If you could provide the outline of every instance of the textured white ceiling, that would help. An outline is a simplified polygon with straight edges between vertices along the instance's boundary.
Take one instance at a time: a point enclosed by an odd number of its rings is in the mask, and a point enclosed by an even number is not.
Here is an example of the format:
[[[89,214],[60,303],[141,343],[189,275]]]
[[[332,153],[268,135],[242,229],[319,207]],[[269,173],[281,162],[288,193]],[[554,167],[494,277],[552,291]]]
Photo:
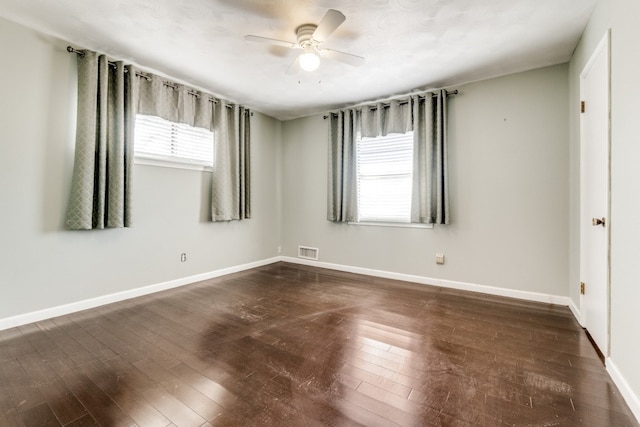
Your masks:
[[[100,51],[185,81],[280,119],[296,118],[357,103],[425,89],[440,88],[565,62],[569,60],[597,0],[212,0],[0,0],[0,16],[65,40],[76,46]],[[324,59],[318,71],[291,76],[284,73],[300,51],[244,41],[243,35],[250,34],[296,42],[295,28],[304,23],[318,23],[330,7],[346,14],[346,20],[325,43],[324,47],[364,56],[366,63],[358,68]]]

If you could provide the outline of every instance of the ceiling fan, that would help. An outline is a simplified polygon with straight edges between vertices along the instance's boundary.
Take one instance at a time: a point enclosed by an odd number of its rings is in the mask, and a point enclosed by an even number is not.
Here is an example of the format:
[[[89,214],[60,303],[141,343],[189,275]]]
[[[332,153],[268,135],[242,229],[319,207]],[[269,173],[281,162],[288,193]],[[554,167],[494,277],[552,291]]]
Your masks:
[[[310,24],[303,24],[296,28],[297,43],[253,35],[245,35],[245,40],[303,50],[287,70],[286,74],[295,74],[300,69],[311,72],[316,70],[319,66],[321,57],[339,61],[354,66],[359,66],[363,64],[365,59],[363,57],[355,55],[321,47],[326,40],[346,19],[345,15],[338,11],[333,9],[329,9],[318,25]]]

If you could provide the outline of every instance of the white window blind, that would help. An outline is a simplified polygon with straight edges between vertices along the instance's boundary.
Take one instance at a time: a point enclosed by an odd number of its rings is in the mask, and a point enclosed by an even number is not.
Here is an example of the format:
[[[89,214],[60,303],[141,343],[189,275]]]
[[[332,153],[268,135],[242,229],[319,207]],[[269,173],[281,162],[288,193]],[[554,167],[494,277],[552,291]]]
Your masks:
[[[135,129],[134,156],[139,157],[181,163],[185,163],[213,167],[213,133],[206,129],[193,127],[189,125],[171,122],[158,117],[138,114],[136,118]]]
[[[358,137],[357,146],[358,211],[358,222],[410,222],[413,160],[413,132],[402,134],[393,134],[373,138],[367,137]]]

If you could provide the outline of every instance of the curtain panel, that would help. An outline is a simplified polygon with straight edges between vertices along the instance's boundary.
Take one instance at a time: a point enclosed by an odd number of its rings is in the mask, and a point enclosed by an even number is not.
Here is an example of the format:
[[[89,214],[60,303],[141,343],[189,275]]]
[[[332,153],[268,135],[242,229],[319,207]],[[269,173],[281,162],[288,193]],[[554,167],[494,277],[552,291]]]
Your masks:
[[[131,223],[131,188],[133,149],[133,130],[135,118],[135,101],[137,97],[137,83],[134,68],[121,62],[110,63],[106,56],[87,51],[82,56],[78,56],[78,97],[75,154],[71,192],[65,224],[68,229],[96,229],[129,227]]]
[[[414,127],[414,167],[411,210],[411,223],[439,224],[450,224],[448,169],[447,140],[447,95],[445,89],[432,94],[427,93],[423,99],[415,95],[411,99]]]
[[[356,142],[359,118],[359,114],[356,110],[348,109],[330,115],[330,131],[328,185],[327,219],[336,222],[353,222],[358,220],[357,203],[357,175]]]
[[[243,107],[233,104],[226,104],[221,100],[214,106],[215,139],[214,156],[215,158],[212,177],[211,212],[211,220],[215,222],[247,219],[251,218],[250,193],[250,112]]]
[[[346,109],[330,115],[329,138],[328,211],[327,217],[329,221],[342,222],[357,221],[357,174],[356,141],[358,132],[364,137],[386,136],[391,133],[399,133],[414,132],[413,177],[412,188],[411,223],[442,224],[449,224],[449,210],[447,155],[447,113],[446,90],[385,102],[363,106],[358,109]]]

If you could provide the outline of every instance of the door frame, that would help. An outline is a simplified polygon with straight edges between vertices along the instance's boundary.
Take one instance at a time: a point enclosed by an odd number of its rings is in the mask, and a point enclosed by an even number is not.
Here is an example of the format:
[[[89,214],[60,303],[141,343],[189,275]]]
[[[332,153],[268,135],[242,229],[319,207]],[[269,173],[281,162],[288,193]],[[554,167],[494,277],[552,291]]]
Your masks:
[[[600,349],[605,359],[610,355],[611,296],[611,172],[611,32],[609,28],[605,33],[580,73],[580,100],[584,100],[584,79],[604,49],[607,62],[607,137],[606,146],[607,150],[606,167],[607,182],[606,187],[607,194],[606,219],[606,283],[606,293],[607,297],[606,306],[606,348]],[[582,201],[584,197],[585,187],[583,172],[583,155],[585,142],[584,137],[584,120],[581,114],[580,119],[580,219],[580,238],[582,242],[583,234],[582,226],[583,214]],[[580,323],[586,329],[587,320],[585,296],[580,293]],[[583,247],[580,243],[580,279],[582,282],[583,254]]]

